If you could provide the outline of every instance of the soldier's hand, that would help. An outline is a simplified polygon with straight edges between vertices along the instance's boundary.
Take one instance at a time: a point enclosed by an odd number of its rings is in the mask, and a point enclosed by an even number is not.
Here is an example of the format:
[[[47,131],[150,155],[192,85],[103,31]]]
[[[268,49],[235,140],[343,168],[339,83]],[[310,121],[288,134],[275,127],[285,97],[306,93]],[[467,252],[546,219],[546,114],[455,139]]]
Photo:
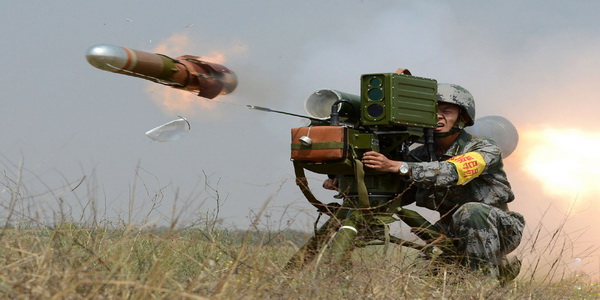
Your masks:
[[[339,183],[337,178],[328,178],[330,179],[326,179],[323,183],[323,188],[330,190],[338,190],[338,183]]]
[[[390,172],[397,173],[400,166],[401,162],[388,159],[386,156],[377,152],[372,151],[366,152],[363,156],[362,161],[365,166],[373,169],[379,171],[386,172]]]

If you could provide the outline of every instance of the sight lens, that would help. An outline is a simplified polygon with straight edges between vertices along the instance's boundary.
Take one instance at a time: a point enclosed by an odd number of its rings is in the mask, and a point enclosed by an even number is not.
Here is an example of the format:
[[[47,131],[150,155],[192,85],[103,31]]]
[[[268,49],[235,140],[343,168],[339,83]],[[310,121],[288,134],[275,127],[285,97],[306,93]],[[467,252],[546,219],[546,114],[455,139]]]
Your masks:
[[[374,78],[370,80],[370,83],[369,81],[370,86],[375,87],[380,87],[382,83],[381,79],[377,78]]]
[[[384,111],[384,109],[382,105],[378,104],[373,104],[367,107],[367,111],[368,115],[374,118],[377,118],[383,115]]]
[[[381,89],[377,88],[373,88],[368,91],[368,94],[369,100],[376,101],[381,101],[383,98],[383,92]]]

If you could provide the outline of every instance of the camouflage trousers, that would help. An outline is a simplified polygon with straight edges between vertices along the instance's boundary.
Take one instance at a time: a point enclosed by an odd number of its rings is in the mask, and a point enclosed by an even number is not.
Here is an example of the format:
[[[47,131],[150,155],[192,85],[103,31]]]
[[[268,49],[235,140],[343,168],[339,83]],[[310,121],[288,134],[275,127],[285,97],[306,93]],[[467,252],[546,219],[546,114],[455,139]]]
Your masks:
[[[523,216],[515,212],[504,212],[503,210],[481,203],[466,203],[459,208],[452,216],[452,222],[449,229],[450,236],[455,239],[458,252],[461,256],[461,263],[475,270],[481,270],[500,280],[503,276],[503,268],[507,264],[506,255],[516,249],[520,243],[525,222]]]

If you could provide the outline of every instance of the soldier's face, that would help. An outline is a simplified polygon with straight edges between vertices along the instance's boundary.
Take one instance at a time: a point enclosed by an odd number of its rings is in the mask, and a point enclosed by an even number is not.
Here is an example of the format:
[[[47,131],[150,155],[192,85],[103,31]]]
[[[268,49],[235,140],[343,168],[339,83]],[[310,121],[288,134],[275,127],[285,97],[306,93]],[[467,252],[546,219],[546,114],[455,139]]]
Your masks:
[[[438,104],[438,115],[437,113],[438,121],[438,127],[434,130],[437,132],[448,132],[452,128],[459,117],[460,111],[460,106],[448,103],[440,102]]]

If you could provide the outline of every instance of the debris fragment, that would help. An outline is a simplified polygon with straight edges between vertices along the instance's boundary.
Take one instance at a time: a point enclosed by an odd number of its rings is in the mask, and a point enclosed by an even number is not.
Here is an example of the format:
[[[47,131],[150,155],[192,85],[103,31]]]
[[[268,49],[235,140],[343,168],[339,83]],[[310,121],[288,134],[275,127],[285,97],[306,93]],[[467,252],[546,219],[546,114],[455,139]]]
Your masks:
[[[147,131],[146,134],[149,138],[155,141],[161,142],[165,142],[174,141],[179,139],[187,133],[191,128],[190,123],[183,117],[179,116],[179,119],[174,120]]]

